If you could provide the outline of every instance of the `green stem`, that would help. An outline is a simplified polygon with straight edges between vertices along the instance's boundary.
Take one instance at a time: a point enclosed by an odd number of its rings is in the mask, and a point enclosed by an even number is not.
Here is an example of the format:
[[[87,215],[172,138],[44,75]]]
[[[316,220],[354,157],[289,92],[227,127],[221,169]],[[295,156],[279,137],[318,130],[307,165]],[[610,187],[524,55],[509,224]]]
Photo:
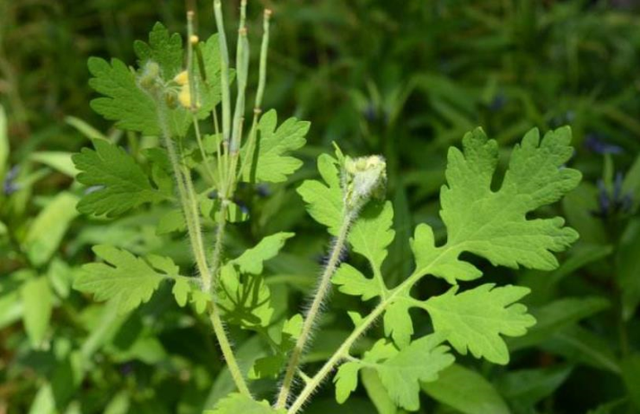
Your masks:
[[[199,92],[197,88],[196,77],[196,72],[193,67],[193,56],[194,36],[195,36],[193,23],[194,13],[193,11],[187,11],[187,18],[188,37],[187,48],[187,63],[188,83],[191,101],[190,104],[190,110],[198,147],[199,148],[208,177],[211,183],[215,182],[214,174],[210,167],[207,155],[205,151],[199,126],[197,115],[199,104]],[[204,79],[204,71],[203,74]]]
[[[219,41],[221,61],[221,86],[222,108],[222,125],[223,139],[227,147],[230,139],[230,126],[231,121],[229,69],[229,59],[227,43],[220,0],[214,0],[214,11],[219,37]]]
[[[295,414],[300,410],[310,396],[314,393],[316,389],[339,362],[347,356],[351,347],[355,342],[377,319],[384,311],[387,305],[387,301],[383,301],[370,313],[343,343],[333,355],[316,374],[310,380],[298,396],[287,412],[289,414]]]
[[[163,109],[159,108],[159,121],[161,126],[163,138],[170,160],[177,185],[179,197],[184,215],[193,255],[205,289],[211,286],[212,277],[207,263],[198,210],[198,206],[189,172],[183,172],[179,156],[176,150],[166,123],[166,118]],[[215,334],[230,372],[239,391],[247,396],[251,395],[232,350],[215,302],[212,300],[210,316]]]
[[[438,256],[427,266],[414,273],[402,283],[391,291],[389,295],[378,304],[371,313],[366,316],[332,356],[305,386],[288,410],[287,414],[296,414],[302,408],[309,397],[314,393],[316,389],[324,380],[340,361],[347,357],[350,349],[353,345],[375,322],[384,312],[391,303],[400,295],[408,290],[424,275],[429,273],[449,251],[453,247],[449,246],[448,248],[443,248]]]
[[[251,397],[251,395],[241,371],[235,359],[231,345],[227,337],[223,323],[219,315],[219,311],[213,300],[210,313],[209,311],[210,320],[216,333],[221,332],[223,335],[217,335],[219,344],[226,361],[227,361],[229,371],[239,391],[246,396]],[[227,355],[231,355],[232,359],[228,360]]]
[[[259,75],[259,82],[254,107],[253,120],[248,139],[246,156],[241,160],[240,173],[239,177],[244,177],[247,167],[253,164],[255,143],[257,136],[257,128],[258,118],[262,112],[261,106],[266,83],[267,61],[269,38],[269,27],[270,17],[272,13],[269,9],[264,10],[263,29],[263,35],[260,54]],[[252,179],[250,173],[250,181]]]
[[[221,206],[219,211],[220,217],[220,221],[216,230],[216,240],[215,238],[213,257],[211,268],[214,276],[213,284],[211,288],[215,293],[217,278],[219,271],[222,253],[224,234],[226,227],[226,217],[228,209],[228,205],[229,201],[224,198],[221,202]]]
[[[345,212],[339,232],[334,244],[327,264],[323,272],[312,302],[305,319],[301,333],[291,354],[276,404],[276,408],[281,408],[285,407],[295,375],[307,342],[320,314],[322,305],[330,289],[331,282],[331,278],[335,272],[340,262],[340,256],[345,246],[350,226],[354,218],[354,214],[350,212]]]

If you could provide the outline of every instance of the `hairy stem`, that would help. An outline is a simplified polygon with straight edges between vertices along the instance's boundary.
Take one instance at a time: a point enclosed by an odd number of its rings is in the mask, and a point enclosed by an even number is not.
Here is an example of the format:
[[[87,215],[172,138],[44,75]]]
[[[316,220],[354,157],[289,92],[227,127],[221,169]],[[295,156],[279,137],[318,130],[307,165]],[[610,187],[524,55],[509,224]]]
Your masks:
[[[219,211],[220,217],[220,221],[217,227],[216,232],[216,237],[215,239],[213,257],[211,267],[212,273],[214,276],[212,283],[211,290],[215,293],[218,272],[219,274],[222,253],[224,234],[226,226],[226,217],[228,209],[228,200],[221,200],[221,206]]]
[[[237,362],[234,357],[233,350],[229,341],[222,321],[219,314],[219,310],[215,304],[215,301],[211,301],[212,305],[209,314],[210,320],[217,335],[217,339],[228,367],[230,373],[240,393],[245,395],[251,397],[251,394]],[[227,359],[227,355],[231,355],[231,359]],[[223,334],[218,334],[219,331]]]
[[[281,408],[285,406],[290,392],[293,380],[298,369],[299,364],[307,342],[320,314],[322,305],[330,289],[331,278],[335,272],[339,264],[341,255],[345,245],[351,223],[354,218],[354,214],[348,211],[344,213],[343,221],[332,249],[329,259],[320,279],[320,282],[315,293],[314,298],[306,316],[301,333],[291,354],[276,404],[276,408]]]
[[[429,273],[449,251],[453,246],[441,250],[439,254],[429,265],[417,272],[415,272],[402,283],[391,291],[389,295],[378,304],[371,313],[366,316],[332,356],[315,375],[311,378],[292,404],[286,414],[297,414],[309,398],[322,383],[339,362],[347,357],[352,346],[377,320],[398,296],[402,294],[412,287],[422,276]]]
[[[189,173],[183,171],[181,161],[175,147],[166,123],[166,117],[163,110],[159,108],[159,120],[162,130],[163,139],[168,153],[177,185],[179,198],[184,215],[193,255],[205,289],[211,285],[211,273],[207,263],[199,216],[197,201]],[[216,303],[212,300],[211,305],[210,317],[217,340],[236,386],[241,393],[249,396],[251,395],[232,350],[231,346],[218,311]]]
[[[318,386],[323,382],[326,377],[342,359],[346,358],[351,347],[355,342],[375,321],[384,311],[387,305],[385,302],[381,302],[361,323],[343,343],[328,361],[324,365],[307,383],[287,412],[289,414],[295,414],[300,410],[308,399],[315,391]]]

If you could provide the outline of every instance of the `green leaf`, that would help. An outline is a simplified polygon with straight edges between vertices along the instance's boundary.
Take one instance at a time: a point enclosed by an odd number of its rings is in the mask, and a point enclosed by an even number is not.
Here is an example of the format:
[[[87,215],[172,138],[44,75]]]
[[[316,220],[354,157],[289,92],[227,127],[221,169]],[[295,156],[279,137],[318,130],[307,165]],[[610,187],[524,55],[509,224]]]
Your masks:
[[[145,135],[159,136],[161,132],[157,105],[165,105],[164,96],[158,96],[160,102],[156,102],[154,97],[138,87],[138,76],[144,76],[145,68],[151,62],[157,64],[159,69],[158,77],[165,85],[183,70],[183,49],[181,36],[177,33],[171,34],[162,24],[156,23],[149,36],[149,42],[135,41],[134,46],[140,68],[137,72],[127,67],[121,60],[113,59],[111,63],[99,58],[90,58],[88,63],[89,69],[93,77],[89,82],[92,88],[104,96],[91,101],[91,108],[109,120],[115,121],[118,128],[139,132]],[[198,43],[203,57],[205,74],[200,73],[201,67],[194,58],[194,67],[198,75],[195,81],[199,96],[200,107],[197,114],[198,119],[205,118],[220,99],[220,87],[219,76],[220,66],[217,35],[213,35],[205,42]],[[173,136],[185,137],[192,120],[191,113],[179,105],[175,108],[165,111],[166,121]],[[160,93],[169,93],[166,89]],[[208,80],[205,84],[203,76]]]
[[[338,286],[338,290],[344,294],[356,296],[361,296],[363,301],[366,301],[381,295],[381,288],[377,281],[373,279],[367,278],[358,270],[347,263],[343,263],[332,277],[332,283]]]
[[[491,383],[478,373],[459,364],[454,364],[440,372],[438,380],[431,382],[422,384],[422,389],[432,398],[464,414],[483,414],[487,413],[496,414],[509,414],[510,411],[507,405]]]
[[[88,64],[89,70],[94,77],[88,82],[92,88],[104,96],[91,101],[91,108],[109,120],[115,121],[118,128],[139,132],[148,135],[158,136],[161,132],[158,117],[157,104],[152,96],[138,87],[137,74],[120,60],[112,59],[111,64],[101,58],[90,58]],[[138,40],[134,44],[134,48],[139,59],[139,63],[142,68],[150,61],[157,63],[160,71],[159,75],[165,82],[171,80],[182,70],[183,56],[181,35],[177,34],[170,35],[167,29],[161,23],[156,23],[149,36],[149,44]],[[184,136],[189,125],[190,117],[187,110],[179,106],[178,108],[168,111],[168,123],[174,135]]]
[[[138,40],[134,42],[134,50],[139,60],[139,66],[144,66],[148,61],[152,61],[156,63],[160,66],[161,76],[165,79],[170,79],[182,71],[183,59],[183,49],[181,36],[177,33],[170,35],[168,31],[162,24],[158,22],[154,26],[149,34],[149,39],[148,43]]]
[[[148,302],[163,280],[177,278],[177,267],[170,259],[157,256],[148,256],[147,260],[137,257],[130,253],[112,246],[104,245],[98,245],[92,249],[100,258],[104,259],[105,263],[91,263],[83,266],[83,274],[74,282],[74,288],[83,292],[94,294],[96,300],[112,300],[116,302],[120,313],[125,313],[134,309],[143,303]]]
[[[409,313],[412,303],[406,295],[405,296],[395,299],[387,308],[383,318],[385,335],[392,338],[399,348],[405,348],[409,343],[414,332],[412,320]]]
[[[640,387],[637,385],[640,384],[640,354],[636,353],[625,358],[622,362],[622,376],[628,391],[629,398],[636,409],[640,410]]]
[[[600,369],[606,370],[615,374],[620,374],[620,364],[614,352],[613,342],[606,338],[597,335],[577,325],[573,325],[563,329],[561,328],[557,330],[544,342],[539,346],[544,350],[553,354],[564,356],[570,362],[580,363]]]
[[[448,353],[449,347],[441,345],[444,335],[434,334],[419,339],[413,342],[406,348],[376,367],[380,377],[381,381],[387,390],[391,398],[397,405],[410,411],[416,411],[419,407],[419,401],[420,383],[433,381],[437,380],[439,373],[454,362],[454,357]]]
[[[156,230],[156,235],[162,235],[169,234],[175,232],[184,232],[186,229],[186,224],[183,213],[180,209],[172,209],[160,218]]]
[[[301,333],[304,320],[301,314],[297,314],[289,319],[284,321],[281,328],[273,333],[269,332],[276,349],[276,353],[256,360],[249,374],[249,379],[269,378],[276,379],[285,366],[287,354],[293,349],[297,340]],[[277,339],[272,337],[280,333]]]
[[[357,388],[358,382],[358,374],[361,367],[361,362],[347,362],[340,365],[340,366],[334,378],[336,393],[336,401],[341,404],[345,402],[353,391]]]
[[[623,315],[626,321],[632,318],[640,302],[640,256],[638,253],[640,250],[640,220],[634,219],[628,224],[623,233],[620,240],[620,245],[617,253],[616,260],[618,270],[616,275],[622,296]]]
[[[526,407],[534,405],[546,397],[552,395],[556,389],[562,385],[571,373],[573,367],[569,366],[556,366],[545,368],[513,371],[508,373],[498,381],[498,385],[502,395],[510,401],[516,406]]]
[[[76,205],[78,201],[77,197],[67,192],[61,192],[48,203],[35,219],[29,228],[24,243],[24,247],[30,260],[34,265],[39,266],[45,264],[55,253],[59,247],[63,237],[72,221],[78,214],[76,209]]]
[[[139,132],[145,135],[159,135],[161,131],[158,124],[157,108],[153,98],[138,87],[135,72],[129,68],[121,61],[113,58],[110,63],[101,58],[91,57],[88,61],[88,67],[93,78],[89,80],[89,85],[97,92],[105,96],[94,99],[90,102],[91,109],[111,121],[116,121],[117,128]]]
[[[572,229],[565,227],[563,218],[528,219],[528,215],[540,207],[557,201],[579,183],[581,175],[578,171],[564,166],[574,152],[570,146],[571,132],[567,126],[547,133],[541,141],[537,129],[531,130],[513,150],[508,168],[499,190],[493,191],[491,187],[498,159],[498,147],[496,141],[488,140],[481,128],[465,135],[463,142],[463,152],[454,147],[449,150],[446,174],[448,184],[442,187],[440,198],[442,206],[440,215],[447,228],[447,242],[436,248],[432,232],[425,225],[419,226],[412,244],[417,264],[417,273],[425,274],[429,273],[443,278],[453,285],[459,280],[472,280],[481,276],[481,272],[471,265],[460,260],[459,255],[463,252],[469,252],[488,259],[492,264],[516,268],[520,266],[534,269],[551,270],[557,267],[558,263],[553,253],[562,251],[578,238],[578,234]]]
[[[268,260],[276,256],[282,248],[287,240],[295,235],[294,233],[281,232],[263,238],[257,245],[247,250],[240,256],[230,262],[239,267],[241,272],[259,275],[263,273],[263,263]]]
[[[513,338],[508,341],[510,351],[512,351],[540,344],[547,340],[558,331],[571,325],[580,320],[595,314],[609,307],[610,303],[606,299],[598,297],[589,297],[585,298],[566,298],[555,301],[541,308],[533,309],[532,313],[538,323],[530,330],[527,335],[519,338]]]
[[[259,134],[256,145],[257,154],[254,155],[255,164],[253,165],[249,174],[245,179],[257,182],[271,182],[276,183],[286,181],[288,176],[297,170],[303,165],[302,161],[289,155],[292,152],[304,146],[306,142],[305,137],[310,127],[310,123],[306,121],[300,121],[295,118],[289,118],[277,128],[277,115],[275,110],[270,110],[261,116],[258,126]]]
[[[318,159],[318,169],[326,185],[318,180],[305,180],[302,185],[298,187],[297,191],[307,204],[307,209],[310,215],[319,223],[327,226],[330,234],[337,236],[342,222],[343,208],[343,199],[337,163],[338,161],[332,157],[326,154],[322,154]]]
[[[26,332],[33,348],[39,348],[42,346],[49,324],[52,311],[52,304],[53,296],[48,281],[46,277],[35,277],[24,283],[20,291],[24,310],[23,318]]]
[[[373,278],[367,278],[359,271],[346,263],[342,264],[332,278],[332,282],[339,286],[338,290],[348,295],[362,296],[363,301],[386,294],[387,289],[382,276],[381,267],[387,255],[387,249],[393,240],[395,233],[392,229],[393,221],[393,208],[390,202],[384,203],[369,203],[352,227],[348,239],[354,251],[368,259],[373,273]]]
[[[29,154],[29,159],[33,161],[41,163],[50,167],[72,178],[77,175],[78,171],[73,164],[72,159],[72,154],[68,152],[58,151],[40,151]]]
[[[361,368],[373,368],[377,371],[381,381],[393,403],[412,412],[418,410],[419,406],[420,383],[434,381],[438,379],[438,373],[454,362],[454,357],[448,353],[449,348],[441,344],[445,338],[443,334],[433,334],[421,338],[413,342],[406,348],[399,351],[384,340],[378,341],[371,350],[366,353],[361,361],[348,362],[340,366],[334,380],[336,384],[336,398],[338,402],[345,401],[353,390],[357,387],[357,374]]]
[[[285,409],[281,409],[277,410],[271,407],[268,401],[264,400],[259,402],[247,396],[237,393],[229,395],[218,403],[214,409],[210,410],[205,410],[203,414],[283,414],[287,413]]]
[[[383,262],[387,256],[387,248],[392,243],[395,233],[392,228],[393,224],[393,208],[391,202],[388,201],[384,203],[370,203],[362,212],[352,227],[348,239],[352,247],[354,252],[362,255],[368,259],[374,272],[379,274]]]
[[[73,156],[73,160],[76,166],[81,172],[77,177],[78,182],[88,186],[96,186],[95,190],[85,194],[78,205],[78,210],[84,214],[106,215],[110,217],[119,215],[144,203],[154,203],[164,200],[167,196],[152,186],[147,176],[135,161],[124,149],[105,141],[97,140],[93,142],[95,150],[84,148],[80,153]]]
[[[259,330],[268,326],[274,311],[271,305],[271,294],[261,275],[241,275],[234,265],[230,263],[222,267],[218,287],[218,297],[219,305],[227,322],[249,329]]]
[[[495,284],[485,284],[457,295],[458,287],[454,286],[448,292],[443,295],[432,298],[425,302],[424,306],[431,316],[436,332],[448,332],[447,339],[459,353],[466,355],[468,350],[477,358],[483,357],[492,362],[500,364],[507,364],[509,360],[509,353],[506,344],[500,335],[511,336],[521,336],[525,334],[527,329],[535,324],[536,320],[527,313],[527,308],[521,304],[513,304],[527,294],[529,289],[510,285],[503,287],[494,288]]]
[[[376,408],[379,414],[398,414],[398,409],[393,401],[392,401],[382,383],[376,370],[368,368],[361,369],[361,380],[369,398]]]

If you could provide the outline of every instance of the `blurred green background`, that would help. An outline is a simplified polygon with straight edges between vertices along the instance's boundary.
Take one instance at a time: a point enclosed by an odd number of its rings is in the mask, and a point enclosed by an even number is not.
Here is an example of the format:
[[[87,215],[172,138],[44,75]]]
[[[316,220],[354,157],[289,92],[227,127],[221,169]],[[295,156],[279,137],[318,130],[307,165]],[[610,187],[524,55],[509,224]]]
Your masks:
[[[265,106],[312,122],[304,175],[312,174],[314,156],[337,142],[349,154],[383,153],[389,165],[389,198],[395,203],[397,238],[387,274],[394,281],[409,272],[407,241],[414,224],[427,221],[439,230],[437,193],[444,180],[447,147],[459,144],[463,134],[479,125],[507,148],[533,126],[545,131],[568,123],[572,127],[576,152],[572,165],[584,173],[584,182],[559,208],[581,235],[581,243],[564,257],[569,263],[551,276],[501,270],[498,274],[535,288],[529,304],[549,323],[535,341],[512,345],[524,352],[509,368],[475,365],[517,413],[631,413],[640,411],[640,329],[637,306],[640,301],[640,161],[640,3],[632,0],[587,1],[521,0],[348,0],[250,0],[249,31],[256,63],[263,7],[274,9]],[[185,3],[166,0],[0,0],[0,104],[4,107],[10,152],[4,171],[0,199],[0,413],[194,413],[226,390],[219,357],[204,323],[184,326],[177,310],[161,323],[155,317],[165,304],[153,303],[122,321],[68,288],[74,271],[88,259],[88,245],[110,239],[137,252],[184,250],[182,240],[160,241],[136,217],[109,224],[71,214],[52,218],[59,226],[35,218],[63,190],[78,193],[68,155],[89,144],[91,134],[102,133],[117,138],[121,134],[88,107],[95,94],[88,86],[88,56],[115,57],[132,64],[134,39],[145,39],[154,22],[161,21],[174,31],[185,33]],[[263,210],[262,224],[269,228],[299,227],[317,233],[317,228],[302,224],[302,211],[274,219],[279,207],[303,205],[289,188]],[[46,291],[50,325],[41,329],[43,337],[34,347],[32,332],[24,332],[29,293]],[[187,3],[198,10],[198,34],[214,33],[211,3],[193,0]],[[344,412],[374,412],[365,392],[361,390]],[[334,410],[329,386],[307,412]],[[459,412],[425,396],[424,412]],[[73,349],[92,361],[92,369],[78,374]],[[224,1],[228,21],[236,21],[239,1]],[[34,258],[29,243],[45,243],[45,259]],[[258,346],[239,334],[245,354],[251,355]],[[48,277],[45,288],[33,282],[39,274]],[[566,297],[588,298],[593,302],[568,303]],[[326,240],[319,239],[312,243],[319,255]]]

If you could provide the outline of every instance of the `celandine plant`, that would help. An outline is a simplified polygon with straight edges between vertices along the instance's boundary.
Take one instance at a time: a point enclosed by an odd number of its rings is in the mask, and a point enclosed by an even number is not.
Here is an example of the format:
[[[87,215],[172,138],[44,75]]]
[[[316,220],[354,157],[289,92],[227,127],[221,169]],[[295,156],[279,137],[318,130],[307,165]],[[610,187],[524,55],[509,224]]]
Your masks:
[[[86,265],[74,287],[99,299],[115,301],[121,312],[129,312],[150,299],[162,283],[171,283],[176,302],[208,317],[237,390],[206,412],[211,414],[264,413],[298,413],[332,373],[338,402],[343,403],[358,386],[361,370],[374,371],[387,399],[408,412],[418,409],[421,384],[437,380],[439,372],[455,363],[455,353],[472,355],[497,364],[508,364],[509,354],[503,336],[522,336],[536,321],[518,301],[528,293],[528,288],[488,283],[467,290],[459,283],[479,279],[483,272],[460,256],[466,252],[485,258],[494,265],[549,270],[559,265],[553,254],[564,250],[579,237],[561,218],[529,218],[540,207],[557,201],[580,182],[580,173],[565,166],[572,154],[569,127],[549,132],[541,139],[537,130],[531,130],[513,150],[504,178],[498,190],[491,190],[498,159],[498,145],[479,128],[463,138],[463,149],[450,148],[445,183],[440,194],[442,219],[447,231],[446,243],[437,246],[431,226],[419,224],[411,241],[416,270],[396,287],[388,287],[381,268],[394,237],[392,204],[385,200],[385,159],[376,155],[351,159],[336,148],[334,156],[323,154],[317,159],[321,180],[307,180],[297,189],[312,217],[327,228],[333,239],[328,257],[305,312],[276,322],[263,262],[275,257],[294,233],[278,233],[266,237],[237,257],[230,257],[224,247],[228,226],[250,219],[244,207],[235,201],[239,184],[282,183],[303,164],[290,153],[303,147],[310,123],[291,118],[279,125],[275,111],[261,111],[265,85],[270,11],[265,11],[259,68],[259,79],[251,122],[245,122],[249,51],[245,22],[246,2],[242,1],[234,70],[230,66],[220,0],[213,7],[219,33],[202,42],[194,32],[193,13],[188,13],[188,36],[185,48],[179,34],[171,34],[159,23],[152,30],[148,43],[137,42],[138,69],[129,68],[119,60],[90,59],[91,86],[104,96],[91,102],[94,109],[122,129],[157,138],[139,160],[112,142],[98,139],[74,158],[79,182],[90,187],[77,207],[83,213],[112,218],[145,204],[171,203],[176,208],[158,221],[159,232],[186,232],[198,276],[183,275],[172,258],[152,255],[141,257],[107,244],[93,247],[101,262]],[[355,328],[317,372],[304,371],[304,356],[333,284],[341,292],[372,303],[369,313],[348,312]],[[258,333],[271,345],[272,355],[258,359],[247,373],[240,368],[225,323]],[[423,300],[411,296],[412,288],[424,277],[440,277],[452,286],[443,294]],[[249,379],[281,378],[273,402],[254,400]],[[380,319],[385,333],[361,356],[354,349],[354,344]],[[429,313],[434,333],[416,338],[410,312],[414,308]],[[346,248],[366,258],[371,267],[365,274],[341,259]],[[216,228],[212,242],[205,242],[205,228]],[[204,121],[210,124],[213,134],[200,133]],[[237,89],[232,110],[232,82]]]

